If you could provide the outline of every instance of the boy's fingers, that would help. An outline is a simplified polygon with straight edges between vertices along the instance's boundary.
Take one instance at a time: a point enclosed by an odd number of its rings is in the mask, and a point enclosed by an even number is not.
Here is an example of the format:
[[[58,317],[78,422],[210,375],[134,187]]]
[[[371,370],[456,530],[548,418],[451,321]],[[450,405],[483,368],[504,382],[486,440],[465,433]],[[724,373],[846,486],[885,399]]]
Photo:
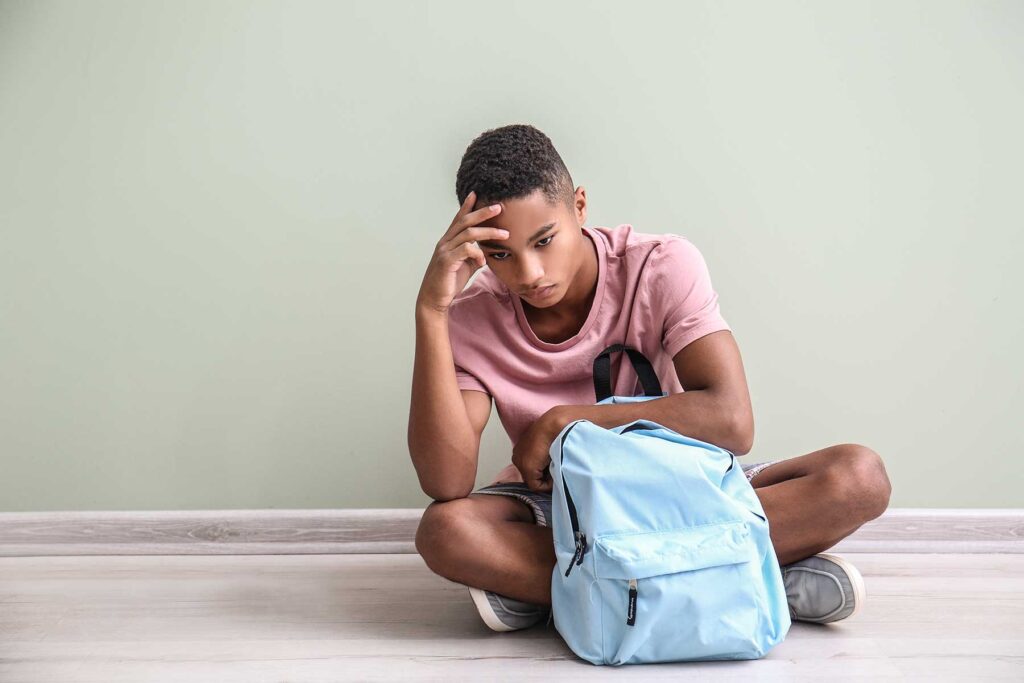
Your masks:
[[[501,208],[499,204],[481,208],[456,220],[445,234],[443,240],[450,240],[466,229],[477,226],[482,222],[491,218],[499,213]],[[496,230],[504,230],[500,228],[493,228]],[[499,237],[496,239],[504,239],[504,237]],[[479,226],[488,228],[491,226]]]
[[[447,239],[454,234],[454,230],[457,224],[459,224],[461,218],[467,214],[475,201],[475,191],[470,191],[464,199],[456,213],[449,228],[441,239]]]
[[[540,492],[551,491],[551,481],[547,475],[547,470],[546,469],[532,470],[530,478],[531,480],[529,486],[532,490]]]
[[[467,227],[451,238],[450,244],[454,246],[458,246],[466,242],[477,242],[481,240],[503,240],[509,237],[508,232],[502,228],[479,227]]]
[[[469,212],[476,200],[476,195],[475,191],[471,191],[467,195],[455,216],[449,228],[442,237],[442,241],[449,239],[466,227],[480,221],[488,213],[489,207],[484,207],[476,212]],[[467,225],[466,221],[467,217],[479,212],[483,212],[478,216],[474,216]]]

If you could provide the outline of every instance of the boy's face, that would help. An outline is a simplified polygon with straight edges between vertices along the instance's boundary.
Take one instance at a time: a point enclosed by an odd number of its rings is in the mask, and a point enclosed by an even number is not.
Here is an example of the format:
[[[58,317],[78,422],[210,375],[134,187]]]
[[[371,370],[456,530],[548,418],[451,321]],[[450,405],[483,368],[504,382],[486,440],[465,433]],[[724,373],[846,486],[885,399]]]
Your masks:
[[[550,204],[539,189],[527,197],[498,202],[502,208],[498,215],[478,225],[506,229],[510,236],[503,240],[482,240],[477,242],[484,254],[489,268],[510,290],[536,308],[549,308],[562,299],[581,266],[587,238],[580,229],[586,218],[586,202],[585,191],[582,186],[576,190],[573,212],[560,202],[556,205]],[[482,208],[484,204],[480,203],[473,209]]]

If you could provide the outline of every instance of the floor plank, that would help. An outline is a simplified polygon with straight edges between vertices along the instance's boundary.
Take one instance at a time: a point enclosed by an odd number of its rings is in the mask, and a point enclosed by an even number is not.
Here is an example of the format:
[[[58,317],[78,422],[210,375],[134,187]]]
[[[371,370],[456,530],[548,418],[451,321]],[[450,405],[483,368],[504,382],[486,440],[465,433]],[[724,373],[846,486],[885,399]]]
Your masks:
[[[968,680],[991,679],[1024,680],[1024,555],[846,554],[864,573],[868,596],[864,610],[853,619],[828,626],[795,623],[786,640],[758,661],[596,667],[574,656],[551,624],[513,633],[493,633],[480,621],[465,587],[431,573],[418,555],[413,554],[323,555],[0,557],[0,680],[5,683],[155,681],[278,681],[523,679],[570,680],[608,676],[649,679],[697,675],[703,680]]]

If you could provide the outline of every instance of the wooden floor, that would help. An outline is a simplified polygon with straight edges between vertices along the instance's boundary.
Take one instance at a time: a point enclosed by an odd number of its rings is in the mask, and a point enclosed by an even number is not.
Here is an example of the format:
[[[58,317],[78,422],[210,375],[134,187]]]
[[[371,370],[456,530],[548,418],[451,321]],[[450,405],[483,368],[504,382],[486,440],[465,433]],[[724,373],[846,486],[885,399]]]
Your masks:
[[[576,658],[551,624],[511,633],[493,633],[481,622],[465,587],[432,574],[417,554],[326,555],[0,557],[0,680],[4,683],[38,682],[263,681],[444,680],[448,682],[504,679],[562,681],[587,678],[648,679],[699,676],[696,680],[939,680],[1024,679],[1024,554],[846,554],[863,572],[868,593],[864,611],[846,622],[825,626],[795,623],[786,640],[758,661],[598,667]]]

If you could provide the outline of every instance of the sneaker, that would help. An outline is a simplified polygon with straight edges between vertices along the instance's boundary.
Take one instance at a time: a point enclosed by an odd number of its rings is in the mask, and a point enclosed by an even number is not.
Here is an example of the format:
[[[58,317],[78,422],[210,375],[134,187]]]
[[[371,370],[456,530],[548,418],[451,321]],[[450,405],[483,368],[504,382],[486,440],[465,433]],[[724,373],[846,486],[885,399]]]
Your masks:
[[[865,598],[865,590],[862,576],[852,564],[838,555],[819,553],[781,568],[791,619],[819,623],[829,623],[853,617],[860,610]]]
[[[524,629],[533,626],[548,617],[551,611],[549,607],[521,601],[489,591],[472,587],[468,587],[471,597],[486,625],[496,631],[510,631]]]

